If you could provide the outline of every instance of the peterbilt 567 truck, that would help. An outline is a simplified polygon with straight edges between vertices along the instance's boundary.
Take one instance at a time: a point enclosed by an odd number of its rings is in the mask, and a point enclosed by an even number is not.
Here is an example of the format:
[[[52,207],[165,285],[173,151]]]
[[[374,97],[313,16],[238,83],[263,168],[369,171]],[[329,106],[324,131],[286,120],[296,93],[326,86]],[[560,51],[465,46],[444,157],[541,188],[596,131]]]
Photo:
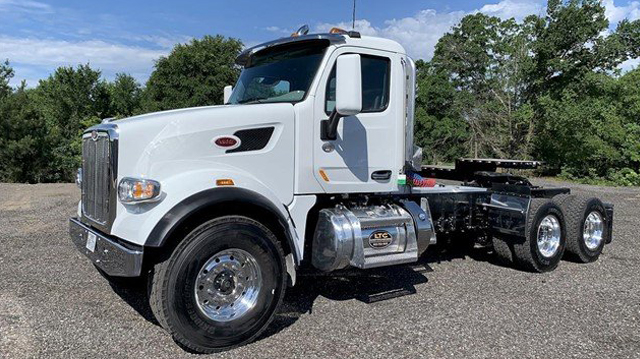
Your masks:
[[[413,145],[415,64],[400,44],[386,39],[361,36],[358,32],[335,29],[328,33],[308,35],[305,27],[293,35],[244,50],[235,61],[244,69],[234,87],[225,89],[224,105],[158,112],[99,124],[86,130],[82,138],[82,167],[77,175],[82,197],[75,217],[70,220],[71,240],[107,278],[148,277],[149,302],[157,320],[181,346],[197,352],[211,352],[228,349],[252,341],[268,326],[280,304],[287,287],[295,284],[299,270],[334,271],[350,268],[364,269],[417,262],[423,253],[440,240],[470,239],[490,249],[504,262],[531,272],[552,271],[564,255],[580,262],[594,262],[612,237],[613,206],[593,197],[571,195],[569,189],[535,187],[527,179],[500,169],[530,169],[539,166],[539,162],[486,159],[459,159],[453,167],[422,166],[421,151]]]

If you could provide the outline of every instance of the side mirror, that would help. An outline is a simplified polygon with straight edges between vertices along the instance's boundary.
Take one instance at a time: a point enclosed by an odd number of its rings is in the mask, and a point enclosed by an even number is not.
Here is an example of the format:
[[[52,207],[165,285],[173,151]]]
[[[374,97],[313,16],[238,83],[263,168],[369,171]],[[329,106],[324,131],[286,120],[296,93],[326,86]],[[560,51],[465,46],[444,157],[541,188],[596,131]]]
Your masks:
[[[233,87],[230,85],[228,85],[224,87],[223,94],[223,104],[228,104],[230,98],[233,90]]]
[[[362,91],[361,68],[361,62],[360,55],[356,54],[345,54],[337,58],[336,79],[336,109],[338,113],[343,116],[350,116],[360,114],[362,107]]]
[[[361,68],[361,62],[360,55],[356,54],[346,54],[338,57],[336,68],[336,101],[335,108],[328,119],[321,122],[321,140],[326,141],[332,141],[337,139],[337,130],[339,122],[342,117],[356,115],[360,113],[362,109],[362,91]]]

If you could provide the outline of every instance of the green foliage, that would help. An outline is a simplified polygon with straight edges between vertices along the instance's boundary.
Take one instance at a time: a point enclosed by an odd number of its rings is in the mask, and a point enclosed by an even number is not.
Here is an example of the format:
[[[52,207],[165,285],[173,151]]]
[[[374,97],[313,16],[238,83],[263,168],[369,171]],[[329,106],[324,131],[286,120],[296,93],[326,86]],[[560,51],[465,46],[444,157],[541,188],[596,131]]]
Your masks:
[[[130,75],[122,73],[117,73],[114,82],[109,84],[108,87],[110,98],[111,111],[115,116],[120,118],[130,116],[141,112],[141,104],[142,88],[138,82]]]
[[[438,42],[432,61],[417,61],[417,93],[415,119],[415,140],[424,150],[424,160],[433,163],[449,163],[460,157],[536,158],[547,162],[547,173],[585,182],[627,185],[640,185],[640,68],[621,75],[617,66],[627,59],[640,57],[640,21],[623,20],[611,31],[601,3],[596,0],[549,0],[546,16],[531,15],[521,22],[493,17],[479,13],[468,15]],[[14,73],[8,61],[0,62],[0,181],[23,182],[72,181],[80,160],[80,135],[84,129],[107,117],[125,117],[145,112],[222,103],[223,86],[235,83],[240,71],[233,61],[244,45],[238,40],[219,36],[206,36],[174,48],[168,56],[159,59],[144,88],[130,75],[118,74],[113,82],[104,81],[99,72],[86,65],[59,68],[32,90],[23,85],[13,89],[8,85]]]
[[[465,154],[465,144],[468,139],[468,127],[466,123],[458,120],[459,105],[456,101],[456,89],[448,80],[447,75],[443,72],[438,72],[431,64],[418,60],[416,64],[417,70],[417,83],[418,89],[416,102],[415,123],[414,129],[415,135],[415,144],[423,148],[424,159],[431,163],[451,162]]]
[[[139,108],[139,86],[133,82],[135,86],[130,86],[131,76],[119,75],[114,83],[110,84],[101,79],[101,72],[91,69],[87,64],[76,67],[60,67],[47,79],[41,81],[36,89],[26,89],[25,83],[0,101],[0,177],[0,181],[19,182],[49,182],[72,181],[80,164],[81,146],[81,134],[86,128],[98,123],[103,118],[117,115],[130,115],[132,108]]]
[[[234,61],[244,45],[238,40],[219,36],[205,36],[200,40],[194,39],[187,45],[178,44],[167,57],[160,58],[146,86],[145,110],[153,111],[218,104],[222,103],[224,86],[234,84],[241,70],[234,65]]]
[[[98,123],[100,119],[111,116],[110,106],[109,87],[107,83],[100,79],[100,72],[92,69],[87,65],[81,65],[76,68],[66,67],[59,68],[47,79],[41,80],[34,92],[35,99],[42,122],[47,131],[45,137],[41,139],[47,146],[48,170],[40,180],[49,181],[67,181],[74,178],[75,172],[80,165],[81,145],[80,138],[83,130],[89,126]]]
[[[514,158],[519,159],[534,158],[546,161],[548,174],[560,174],[566,178],[587,178],[593,181],[608,181],[627,185],[633,183],[640,168],[640,70],[636,69],[620,76],[617,66],[628,59],[640,57],[640,20],[620,22],[615,31],[611,31],[601,3],[596,0],[549,0],[546,16],[530,16],[520,23],[479,14],[468,15],[438,42],[431,63],[418,62],[418,80],[419,88],[416,113],[416,140],[424,149],[426,159],[437,162],[451,162],[456,156]]]
[[[243,47],[238,40],[206,36],[201,40],[194,40],[188,45],[177,45],[169,56],[159,60],[145,89],[131,75],[118,73],[112,83],[102,80],[100,72],[87,65],[72,67],[60,67],[48,78],[41,81],[35,89],[27,89],[25,83],[13,90],[8,84],[14,73],[8,61],[0,64],[0,181],[13,182],[50,182],[73,181],[81,160],[81,134],[87,128],[98,123],[103,119],[113,117],[121,118],[148,111],[220,103],[224,85],[234,84],[240,70],[234,65],[235,58]]]
[[[9,82],[14,75],[14,70],[10,67],[8,59],[4,62],[0,62],[0,99],[7,96],[11,93],[11,89],[9,85]]]
[[[47,136],[47,131],[37,105],[34,90],[27,90],[24,82],[12,95],[0,100],[0,181],[11,182],[38,182],[47,180],[45,173],[50,167],[47,160],[48,146],[43,141]]]
[[[612,171],[609,176],[609,178],[613,183],[624,186],[640,186],[640,172],[626,167],[616,171]]]
[[[458,136],[466,139],[461,152],[474,157],[525,157],[528,153],[531,140],[532,110],[526,99],[530,85],[527,81],[527,76],[534,63],[530,55],[533,27],[533,18],[520,25],[511,19],[505,21],[479,13],[465,17],[450,33],[444,35],[437,44],[434,57],[430,64],[432,72],[426,75],[435,79],[422,82],[437,81],[443,89],[448,86],[451,90],[445,96],[450,106],[445,112],[447,120],[465,124],[467,134]],[[443,127],[450,128],[450,124],[446,123]]]

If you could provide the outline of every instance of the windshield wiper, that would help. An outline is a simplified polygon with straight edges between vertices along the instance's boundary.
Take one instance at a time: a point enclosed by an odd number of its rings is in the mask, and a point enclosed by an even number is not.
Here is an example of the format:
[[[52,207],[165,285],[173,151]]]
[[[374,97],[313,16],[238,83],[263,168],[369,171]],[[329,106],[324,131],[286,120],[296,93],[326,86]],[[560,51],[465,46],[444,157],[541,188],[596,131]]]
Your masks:
[[[236,102],[239,104],[256,103],[263,103],[264,101],[264,99],[263,98],[253,97],[252,98],[244,99],[240,101]]]

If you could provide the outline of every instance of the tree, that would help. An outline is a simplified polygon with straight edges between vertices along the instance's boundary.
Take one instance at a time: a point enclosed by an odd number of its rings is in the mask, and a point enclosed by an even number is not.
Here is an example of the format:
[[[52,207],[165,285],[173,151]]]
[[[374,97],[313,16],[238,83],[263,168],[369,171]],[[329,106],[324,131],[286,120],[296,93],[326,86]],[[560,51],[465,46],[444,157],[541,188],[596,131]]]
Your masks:
[[[34,100],[37,104],[40,115],[43,119],[47,134],[43,140],[47,147],[46,159],[48,160],[47,171],[39,181],[73,181],[76,169],[80,166],[81,144],[81,133],[88,127],[99,122],[102,118],[111,117],[109,90],[107,83],[100,79],[101,72],[92,69],[87,65],[81,65],[76,68],[68,67],[60,67],[47,79],[41,80],[35,92]]]
[[[456,91],[449,96],[451,104],[446,117],[465,123],[467,128],[466,155],[476,157],[487,157],[518,158],[527,157],[532,125],[531,110],[525,103],[528,89],[527,74],[532,65],[530,54],[534,17],[529,18],[521,25],[510,19],[505,21],[479,13],[467,16],[438,42],[431,65],[440,78],[446,79]],[[450,128],[448,123],[443,127]]]
[[[217,104],[222,104],[224,86],[234,84],[241,70],[233,63],[244,45],[238,40],[219,36],[205,36],[200,40],[194,39],[188,44],[177,44],[167,57],[161,57],[155,65],[155,69],[146,85],[145,102],[145,110],[152,111]]]
[[[419,60],[416,63],[417,74],[416,78],[418,91],[417,92],[414,130],[415,136],[415,144],[423,148],[424,160],[430,163],[440,163],[453,162],[455,159],[466,155],[465,144],[468,140],[468,126],[466,122],[460,120],[456,89],[453,84],[449,81],[448,74],[443,71],[439,71],[430,63]]]
[[[519,23],[512,19],[503,20],[481,14],[468,15],[439,40],[430,63],[419,63],[418,74],[419,87],[416,114],[416,137],[433,161],[450,161],[459,154],[477,157],[534,158],[544,160],[553,175],[562,172],[578,178],[590,177],[607,178],[630,184],[639,178],[640,141],[639,104],[640,75],[635,70],[620,77],[617,66],[627,59],[640,57],[640,20],[620,22],[615,31],[611,31],[601,3],[596,0],[549,0],[546,16],[529,16]]]
[[[574,0],[564,3],[558,0],[551,0],[548,7],[547,16],[536,23],[536,40],[532,47],[534,66],[530,76],[532,82],[531,103],[535,110],[535,144],[532,153],[545,160],[555,173],[563,169],[577,176],[606,177],[609,168],[622,166],[626,161],[618,149],[621,145],[620,140],[631,119],[625,116],[619,106],[619,84],[610,74],[616,71],[616,67],[631,56],[639,56],[640,30],[640,20],[634,22],[622,21],[615,31],[607,36],[609,23],[599,0]]]
[[[133,115],[140,111],[142,89],[139,83],[130,75],[122,73],[118,73],[113,83],[108,85],[111,104],[110,112],[119,117],[125,117]]]
[[[45,140],[47,130],[34,97],[35,90],[26,89],[26,82],[23,83],[13,92],[0,101],[0,182],[29,182],[33,183],[47,180],[45,174],[49,169],[48,155],[50,151]]]
[[[13,78],[14,74],[13,68],[9,65],[9,61],[5,59],[5,62],[0,62],[0,98],[8,96],[11,92],[11,88],[9,85],[9,81]]]

